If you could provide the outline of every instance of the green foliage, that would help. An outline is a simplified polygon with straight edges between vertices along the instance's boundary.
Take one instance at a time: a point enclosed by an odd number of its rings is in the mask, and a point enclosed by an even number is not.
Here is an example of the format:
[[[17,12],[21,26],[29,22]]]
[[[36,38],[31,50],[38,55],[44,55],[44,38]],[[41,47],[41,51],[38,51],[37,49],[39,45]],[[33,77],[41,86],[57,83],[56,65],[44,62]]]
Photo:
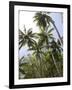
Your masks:
[[[62,47],[63,43],[63,37],[61,38],[58,31],[57,32],[60,38],[56,40],[53,35],[53,32],[54,28],[50,25],[51,23],[54,24],[55,27],[54,21],[52,19],[48,14],[47,16],[48,12],[47,14],[42,12],[37,12],[39,13],[36,13],[34,17],[32,18],[34,18],[34,22],[37,22],[37,24],[39,27],[40,33],[34,33],[32,32],[32,28],[31,28],[28,30],[27,31],[24,25],[24,31],[23,33],[20,29],[19,32],[19,49],[25,45],[26,44],[28,45],[28,49],[29,51],[33,51],[34,52],[30,55],[26,57],[22,57],[19,61],[19,77],[20,79],[37,78],[44,78],[48,77],[46,78],[53,77],[62,77],[63,75],[63,51]],[[37,38],[38,42],[36,40]],[[62,44],[61,42],[62,40]],[[56,29],[57,31],[57,28]]]
[[[32,32],[32,28],[30,28],[27,32],[25,27],[24,25],[24,31],[23,33],[20,29],[19,32],[19,49],[27,43],[28,45],[29,48],[34,42],[34,39],[32,38],[37,38],[36,34]]]
[[[49,24],[50,26],[50,22],[53,23],[54,23],[54,22],[50,16],[45,13],[41,12],[39,12],[35,14],[34,18],[34,22],[37,22],[37,26],[41,27],[39,28],[41,29],[45,29],[45,27]]]
[[[26,63],[22,63],[24,64],[20,65],[20,69],[18,70],[25,76],[22,78],[39,78],[52,77],[59,77],[58,73],[57,72],[54,64],[52,60],[52,58],[50,54],[50,52],[46,52],[44,56],[42,56],[42,59],[40,59],[35,56],[33,56],[33,55],[26,58],[23,60],[29,61]],[[63,68],[62,55],[58,56],[60,57],[55,57],[56,61],[57,59],[57,63],[60,73],[62,74],[59,76],[63,76]],[[42,62],[39,61],[43,60],[42,61]]]

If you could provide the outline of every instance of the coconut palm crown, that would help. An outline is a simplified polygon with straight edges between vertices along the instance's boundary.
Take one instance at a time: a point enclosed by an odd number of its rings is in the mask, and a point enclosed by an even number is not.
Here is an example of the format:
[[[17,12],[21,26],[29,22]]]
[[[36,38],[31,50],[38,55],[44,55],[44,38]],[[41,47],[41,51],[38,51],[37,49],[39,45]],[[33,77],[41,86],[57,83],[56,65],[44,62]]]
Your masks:
[[[27,30],[26,29],[24,25],[24,32],[20,30],[19,31],[19,49],[25,45],[26,43],[29,47],[32,46],[33,42],[34,42],[34,38],[38,37],[35,35],[37,34],[32,32],[32,28],[31,28]]]

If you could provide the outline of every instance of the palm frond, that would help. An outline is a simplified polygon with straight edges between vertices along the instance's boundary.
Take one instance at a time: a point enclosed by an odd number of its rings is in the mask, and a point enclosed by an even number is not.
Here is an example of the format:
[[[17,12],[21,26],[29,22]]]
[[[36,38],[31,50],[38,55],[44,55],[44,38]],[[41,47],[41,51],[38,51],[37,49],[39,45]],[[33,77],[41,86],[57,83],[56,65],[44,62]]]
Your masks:
[[[54,29],[55,28],[50,28],[52,29],[48,30],[48,33],[51,33]]]

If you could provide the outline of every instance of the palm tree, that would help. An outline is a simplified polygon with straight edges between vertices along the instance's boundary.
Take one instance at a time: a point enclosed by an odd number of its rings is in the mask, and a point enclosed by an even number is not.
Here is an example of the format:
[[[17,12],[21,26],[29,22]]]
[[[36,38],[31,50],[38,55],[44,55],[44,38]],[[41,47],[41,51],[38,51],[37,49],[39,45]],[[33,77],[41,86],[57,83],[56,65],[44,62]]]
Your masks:
[[[51,53],[52,59],[53,61],[57,71],[59,76],[61,76],[61,74],[57,65],[56,61],[56,57],[60,57],[58,55],[58,53],[61,53],[61,49],[62,49],[55,40],[52,40],[50,47],[51,49],[50,55]]]
[[[43,31],[40,31],[42,32],[38,34],[40,37],[39,42],[41,47],[41,44],[43,48],[47,48],[47,50],[51,49],[51,53],[50,51],[51,55],[51,56],[57,71],[59,76],[60,76],[60,73],[56,62],[55,58],[53,54],[54,53],[59,51],[60,53],[61,49],[61,48],[54,39],[53,34],[52,35],[53,28],[49,30],[47,27],[47,30]],[[43,43],[45,44],[47,45],[43,45]]]
[[[38,26],[39,26],[41,30],[44,29],[44,31],[48,23],[50,26],[50,21],[52,21],[51,17],[49,16],[48,16],[42,12],[39,12],[35,14],[34,19],[34,23],[36,21]]]
[[[24,32],[20,30],[19,31],[19,49],[26,44],[28,44],[29,47],[31,47],[32,43],[33,45],[34,39],[32,39],[38,37],[35,35],[37,34],[32,32],[32,28],[31,28],[27,30],[26,29],[24,25]]]
[[[52,60],[53,66],[54,66],[58,76],[61,76],[60,70],[59,70],[57,62],[56,62],[57,60],[55,53],[59,53],[61,51],[61,47],[59,46],[62,46],[58,44],[60,43],[61,45],[62,41],[62,38],[61,38],[59,33],[56,27],[54,22],[51,17],[47,15],[48,14],[42,12],[38,12],[34,17],[34,21],[37,21],[37,24],[40,28],[41,32],[36,34],[37,33],[33,33],[32,30],[32,28],[31,28],[27,30],[26,29],[24,25],[24,31],[19,30],[19,49],[25,45],[27,44],[29,48],[28,50],[32,50],[33,51],[32,55],[36,55],[34,56],[37,61],[38,62],[40,67],[39,68],[40,73],[39,77],[43,77],[43,72],[44,74],[43,69],[43,59],[46,59],[44,58],[45,56],[45,51],[44,53],[43,48],[47,49],[48,52],[50,50],[49,56],[50,54],[50,60]],[[35,76],[35,72],[34,69],[32,69],[34,66],[34,64],[31,65],[33,66],[31,66],[26,63],[19,63],[20,65],[19,71],[23,74],[26,74],[27,75],[25,71],[24,69],[23,71],[22,65],[24,68],[24,66],[28,67],[28,70],[30,74],[30,66],[31,68],[34,75],[33,77]],[[54,29],[54,28],[49,29],[50,24],[51,22],[54,26],[57,32],[60,39],[56,42],[54,39],[52,32]],[[38,42],[37,42],[33,39],[38,38]],[[48,54],[47,51],[46,53]],[[29,77],[28,75],[27,77]],[[29,59],[30,61],[30,58]],[[27,62],[27,59],[26,60]]]
[[[43,12],[37,12],[34,17],[34,22],[37,22],[37,26],[39,26],[42,31],[42,29],[45,30],[45,28],[49,25],[51,24],[49,23],[52,23],[59,37],[61,45],[62,43],[62,39],[56,26],[55,23],[49,15]]]
[[[60,43],[59,38],[56,42],[54,39],[50,42],[50,48],[52,48],[55,53],[55,51],[59,52],[63,51],[63,49]]]
[[[36,56],[37,60],[39,60],[40,64],[40,74],[42,78],[42,55],[44,55],[44,52],[40,49],[44,48],[40,46],[40,43],[38,43],[35,41],[32,45],[32,47],[27,50],[31,50],[35,52],[32,53]]]
[[[50,30],[48,26],[45,30],[46,31],[40,31],[42,32],[38,33],[39,38],[39,42],[41,45],[45,44],[49,45],[49,41],[50,43],[54,38],[52,33],[53,29],[52,27]]]
[[[42,44],[38,42],[38,44],[35,40],[34,43],[33,42],[32,47],[31,47],[27,50],[32,50],[34,55],[38,58],[40,58],[42,54],[44,54],[42,51],[43,46],[40,45]]]

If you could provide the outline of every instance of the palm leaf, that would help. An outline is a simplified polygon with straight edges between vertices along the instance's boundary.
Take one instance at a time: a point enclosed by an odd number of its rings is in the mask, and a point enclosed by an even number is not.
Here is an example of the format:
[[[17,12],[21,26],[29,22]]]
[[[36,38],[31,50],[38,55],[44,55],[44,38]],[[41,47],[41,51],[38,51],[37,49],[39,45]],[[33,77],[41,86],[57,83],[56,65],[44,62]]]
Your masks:
[[[51,28],[48,32],[49,33],[51,33],[54,29],[55,28]]]

